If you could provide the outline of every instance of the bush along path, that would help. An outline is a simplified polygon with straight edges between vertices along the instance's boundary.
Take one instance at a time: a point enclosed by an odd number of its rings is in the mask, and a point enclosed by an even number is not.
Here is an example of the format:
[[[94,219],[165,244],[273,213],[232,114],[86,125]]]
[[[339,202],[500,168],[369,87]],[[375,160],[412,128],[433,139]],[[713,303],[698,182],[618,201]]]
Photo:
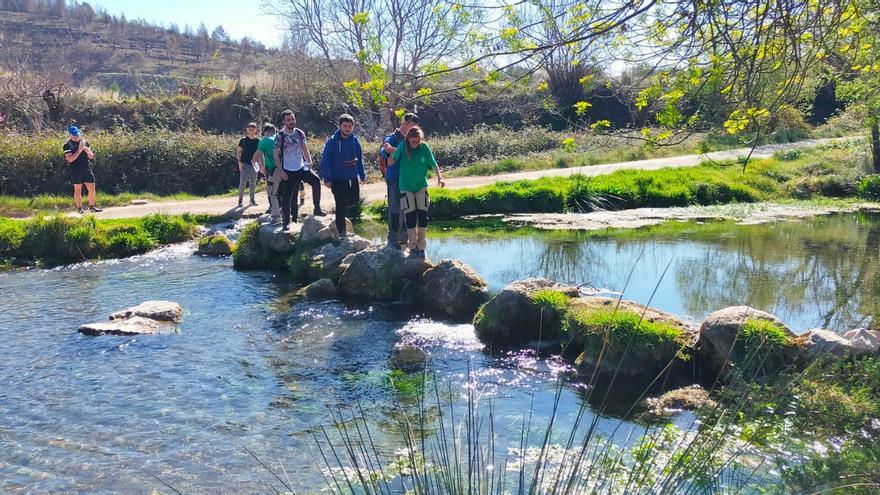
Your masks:
[[[613,190],[605,191],[581,187],[586,184],[581,178],[602,176],[622,171],[642,171],[647,174],[665,174],[667,168],[685,169],[698,166],[707,160],[717,162],[732,161],[748,154],[751,149],[735,149],[700,155],[690,155],[561,169],[542,170],[487,176],[446,178],[446,190],[432,190],[432,217],[449,219],[471,214],[525,212],[558,212],[588,209],[598,194],[617,196]],[[186,213],[216,215],[232,218],[263,211],[267,206],[264,197],[258,197],[259,207],[236,209],[234,198],[212,198],[192,200],[168,201],[108,208],[98,214],[98,218],[132,218],[158,213],[174,215]],[[677,171],[674,179],[695,182],[696,194],[677,194],[674,199],[655,206],[668,206],[749,200],[755,188],[728,187],[720,186],[719,192],[715,191],[719,173],[715,172],[702,186],[698,180],[701,174],[691,178]],[[819,139],[786,144],[767,145],[756,148],[752,154],[752,159],[767,159],[778,153],[798,149],[833,146],[847,140],[837,139]],[[364,201],[369,204],[385,201],[386,185],[380,181],[367,184],[361,190]],[[332,209],[332,194],[323,194],[325,209]],[[632,175],[628,182],[636,182],[636,188],[647,179],[638,179],[639,175]],[[631,207],[635,203],[629,202],[608,206]],[[727,183],[736,183],[739,179],[732,174]],[[728,171],[735,172],[741,168],[734,165]],[[311,211],[308,203],[300,210]]]

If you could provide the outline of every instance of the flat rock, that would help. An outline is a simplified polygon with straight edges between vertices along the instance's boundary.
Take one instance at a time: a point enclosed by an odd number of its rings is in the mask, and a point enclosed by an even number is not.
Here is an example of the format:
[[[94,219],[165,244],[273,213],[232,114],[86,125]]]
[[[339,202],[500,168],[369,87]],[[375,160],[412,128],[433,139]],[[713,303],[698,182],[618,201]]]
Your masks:
[[[418,280],[425,271],[433,266],[428,260],[405,257],[401,251],[385,247],[381,248],[372,247],[349,256],[343,261],[344,270],[339,281],[339,291],[345,295],[359,297],[369,300],[390,302],[396,299],[406,282]]]
[[[335,218],[330,216],[318,217],[310,215],[303,219],[300,234],[300,242],[313,242],[317,243],[324,242],[334,242],[339,240],[339,235],[335,223]],[[354,229],[350,220],[346,218],[346,228],[348,233],[354,233]]]
[[[170,301],[158,300],[151,300],[129,308],[111,314],[109,318],[112,321],[122,320],[134,317],[139,317],[164,322],[179,322],[182,315],[182,308],[178,303]]]
[[[421,277],[420,301],[422,307],[433,313],[445,317],[463,321],[468,321],[472,320],[478,309],[488,298],[488,284],[474,269],[458,260],[445,259],[435,266],[424,272]]]
[[[197,254],[208,256],[228,256],[232,254],[233,244],[224,234],[210,234],[199,239],[197,250]]]
[[[654,414],[660,415],[683,411],[695,411],[701,408],[714,406],[715,402],[710,397],[709,393],[698,384],[689,386],[669,391],[657,398],[647,399],[647,404]]]
[[[159,335],[171,333],[175,333],[177,329],[175,325],[168,321],[159,321],[154,319],[136,316],[114,320],[109,322],[95,323],[80,326],[78,330],[81,334],[94,336],[101,335],[120,335],[124,336],[139,335]]]
[[[606,310],[630,311],[639,314],[646,322],[666,324],[680,329],[685,332],[688,336],[690,346],[695,346],[697,342],[699,335],[696,328],[692,325],[682,320],[675,315],[628,300],[607,297],[594,296],[582,297],[571,300],[572,309],[591,310],[589,309],[597,310],[601,309]]]
[[[425,351],[417,347],[410,345],[398,345],[393,349],[390,363],[392,368],[407,372],[416,372],[424,369],[427,357]]]
[[[258,231],[257,242],[263,249],[278,253],[288,253],[293,250],[294,244],[294,239],[299,228],[302,228],[297,224],[292,224],[286,233],[280,224],[270,224],[266,223],[261,225]]]
[[[880,348],[880,332],[861,328],[857,328],[847,332],[842,336],[850,345],[854,353],[877,353]]]

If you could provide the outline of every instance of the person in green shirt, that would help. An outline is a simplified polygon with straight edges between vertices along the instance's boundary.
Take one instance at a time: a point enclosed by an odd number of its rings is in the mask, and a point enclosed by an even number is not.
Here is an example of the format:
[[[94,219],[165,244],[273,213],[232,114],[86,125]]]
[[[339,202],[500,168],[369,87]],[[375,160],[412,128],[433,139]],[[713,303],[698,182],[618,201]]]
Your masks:
[[[438,165],[431,149],[428,144],[423,142],[425,133],[418,127],[413,127],[406,133],[405,142],[395,148],[386,142],[385,147],[386,153],[389,157],[388,166],[399,166],[399,183],[401,210],[404,214],[407,229],[410,257],[424,259],[427,242],[426,237],[429,201],[427,189],[428,185],[428,174],[432,169],[436,174],[439,188],[445,187],[445,183],[442,179]]]
[[[279,201],[277,196],[279,181],[275,175],[276,167],[274,156],[276,128],[273,124],[267,123],[262,130],[262,137],[258,144],[257,148],[260,153],[255,156],[254,161],[260,164],[261,172],[267,179],[267,192],[270,206],[271,222],[274,224],[280,222],[281,218]]]

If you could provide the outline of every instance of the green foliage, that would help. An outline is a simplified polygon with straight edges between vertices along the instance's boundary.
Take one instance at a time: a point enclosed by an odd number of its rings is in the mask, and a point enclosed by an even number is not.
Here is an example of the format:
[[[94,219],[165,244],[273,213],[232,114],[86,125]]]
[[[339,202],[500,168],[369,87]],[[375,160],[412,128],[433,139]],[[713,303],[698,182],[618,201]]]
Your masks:
[[[255,221],[248,224],[242,229],[236,242],[235,248],[232,255],[234,268],[238,270],[255,270],[266,269],[268,261],[266,254],[259,245],[258,238],[260,223]]]
[[[199,238],[197,245],[199,254],[220,255],[226,255],[231,254],[234,250],[234,244],[229,239],[222,235],[207,235]]]
[[[143,228],[153,241],[159,244],[169,244],[182,242],[192,238],[195,232],[195,226],[181,218],[158,214],[153,214],[142,218],[141,221]]]
[[[16,257],[18,253],[25,235],[24,223],[22,222],[0,218],[0,261],[11,258]]]
[[[752,318],[745,321],[741,328],[731,355],[730,360],[738,374],[747,379],[751,379],[774,373],[794,363],[794,356],[792,352],[793,344],[788,334],[782,326],[770,320]]]
[[[407,401],[412,401],[421,397],[425,388],[426,378],[425,373],[408,373],[401,370],[394,369],[389,372],[387,378],[387,383],[395,392],[400,399]]]
[[[623,367],[635,365],[642,361],[645,355],[675,357],[686,343],[684,331],[671,325],[643,320],[641,315],[632,311],[609,309],[575,309],[570,310],[565,324],[575,339],[583,342],[585,354],[595,359],[602,353],[602,358],[614,366],[618,363]]]
[[[871,174],[862,178],[858,186],[858,195],[861,197],[872,200],[880,200],[880,174]]]
[[[100,242],[101,250],[105,257],[120,258],[126,257],[147,252],[157,246],[157,242],[153,239],[147,231],[140,227],[132,227],[112,229],[107,235],[106,239]]]
[[[534,304],[543,310],[551,310],[561,315],[567,308],[571,298],[566,293],[551,289],[542,289],[532,294],[531,299]]]

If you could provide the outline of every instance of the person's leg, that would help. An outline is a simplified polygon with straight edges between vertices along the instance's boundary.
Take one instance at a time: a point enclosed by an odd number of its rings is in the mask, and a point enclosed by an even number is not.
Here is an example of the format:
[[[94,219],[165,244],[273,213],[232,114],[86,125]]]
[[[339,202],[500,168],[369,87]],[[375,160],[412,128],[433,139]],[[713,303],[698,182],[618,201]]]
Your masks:
[[[280,180],[277,169],[274,173],[267,178],[267,189],[269,198],[270,210],[270,214],[273,221],[277,221],[280,217],[280,203],[278,195]]]
[[[239,186],[238,205],[240,208],[243,204],[243,197],[245,188],[247,184],[248,174],[247,170],[243,168],[240,174]]]
[[[360,185],[358,180],[356,179],[350,181],[348,192],[348,198],[347,203],[348,205],[347,214],[349,218],[354,219],[358,217],[358,204],[360,200]]]
[[[401,228],[400,219],[401,221],[400,206],[400,202],[398,198],[400,197],[399,188],[399,183],[397,179],[386,179],[387,193],[387,219],[388,227],[387,242],[393,247],[399,247],[398,239],[398,232]]]
[[[309,171],[304,172],[304,181],[310,185],[312,190],[314,210],[314,214],[320,216],[324,215],[324,214],[320,207],[321,193],[321,180],[313,171],[309,170]]]
[[[293,173],[287,172],[288,177],[287,180],[280,180],[277,186],[278,190],[278,200],[280,204],[282,216],[282,223],[284,228],[287,228],[290,222],[291,212],[291,204],[290,204],[292,193],[292,185],[294,181]]]
[[[94,182],[87,182],[85,184],[87,191],[87,197],[88,203],[90,208],[96,208],[96,186]]]
[[[299,191],[299,206],[303,206],[305,202],[305,184],[303,183]]]
[[[81,211],[82,207],[82,183],[74,183],[73,186],[73,196],[76,208]]]
[[[257,205],[255,198],[256,187],[258,180],[259,175],[257,170],[255,170],[251,164],[248,164],[249,173],[250,193],[250,205],[255,206]]]
[[[417,251],[417,215],[415,205],[414,194],[409,192],[401,192],[400,197],[401,209],[404,214],[408,240],[408,246],[411,252],[410,251],[411,256],[416,249]]]
[[[427,221],[427,210],[417,210],[417,248],[423,257],[427,243],[426,239]]]
[[[339,235],[343,236],[347,234],[345,216],[348,206],[347,202],[348,198],[348,190],[349,186],[348,181],[334,181],[331,185],[331,191],[333,195],[335,204],[335,224]]]

